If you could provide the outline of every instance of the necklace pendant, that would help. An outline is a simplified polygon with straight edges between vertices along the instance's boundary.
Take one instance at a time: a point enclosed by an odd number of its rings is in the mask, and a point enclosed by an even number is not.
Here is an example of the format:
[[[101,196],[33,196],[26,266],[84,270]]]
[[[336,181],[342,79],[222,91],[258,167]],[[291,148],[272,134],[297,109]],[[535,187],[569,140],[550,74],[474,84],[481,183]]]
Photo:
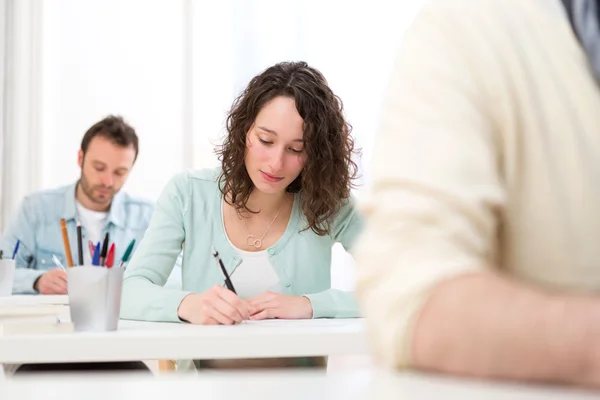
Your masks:
[[[283,202],[282,204],[271,222],[262,236],[262,237],[257,239],[254,235],[250,234],[246,221],[246,218],[244,218],[238,213],[238,217],[242,219],[245,229],[248,234],[246,240],[246,245],[254,247],[259,250],[262,246],[262,241],[269,231],[271,227],[279,215],[283,206]]]
[[[262,240],[260,239],[255,238],[255,236],[250,234],[251,235],[247,235],[246,242],[247,245],[250,246],[254,247],[258,249],[262,247]]]

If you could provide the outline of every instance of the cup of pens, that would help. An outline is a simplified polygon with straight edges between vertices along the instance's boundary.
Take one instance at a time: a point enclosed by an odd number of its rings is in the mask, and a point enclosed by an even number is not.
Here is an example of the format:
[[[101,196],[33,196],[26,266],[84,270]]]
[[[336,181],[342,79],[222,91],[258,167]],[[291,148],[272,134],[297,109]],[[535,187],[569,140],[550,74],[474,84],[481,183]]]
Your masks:
[[[121,300],[122,285],[124,268],[108,268],[91,265],[89,266],[79,266],[67,269],[67,280],[69,301],[71,320],[76,331],[113,331],[118,328]]]
[[[73,258],[71,253],[65,220],[60,220],[68,269],[61,266],[67,272],[67,289],[69,301],[71,320],[76,331],[113,331],[118,328],[121,300],[122,284],[125,266],[131,254],[135,240],[130,243],[120,263],[115,263],[115,244],[113,243],[109,246],[110,241],[107,233],[102,244],[98,243],[94,245],[90,241],[89,246],[91,265],[84,264],[81,224],[77,221],[77,251],[78,265],[74,266]]]

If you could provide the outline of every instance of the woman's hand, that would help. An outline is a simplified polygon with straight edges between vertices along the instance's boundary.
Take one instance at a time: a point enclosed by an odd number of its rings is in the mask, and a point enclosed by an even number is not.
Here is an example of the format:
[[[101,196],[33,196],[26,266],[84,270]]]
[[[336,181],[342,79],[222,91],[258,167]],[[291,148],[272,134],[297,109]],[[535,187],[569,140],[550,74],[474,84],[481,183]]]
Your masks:
[[[244,320],[250,318],[250,307],[248,303],[229,290],[221,286],[215,285],[206,292],[199,294],[191,294],[185,297],[181,302],[178,308],[178,314],[179,318],[192,324],[207,325],[231,325],[240,323]]]
[[[303,296],[291,296],[270,292],[265,292],[247,301],[251,307],[250,314],[250,320],[259,320],[272,318],[285,319],[308,319],[312,318],[313,314],[312,304],[308,298]]]

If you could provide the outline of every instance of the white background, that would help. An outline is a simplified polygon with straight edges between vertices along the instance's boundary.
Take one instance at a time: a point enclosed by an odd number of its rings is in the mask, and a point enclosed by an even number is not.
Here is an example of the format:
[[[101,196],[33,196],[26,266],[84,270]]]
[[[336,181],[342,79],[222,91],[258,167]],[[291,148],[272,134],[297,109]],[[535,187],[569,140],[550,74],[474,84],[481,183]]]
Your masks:
[[[73,183],[78,177],[77,154],[83,134],[92,124],[109,114],[120,114],[135,128],[140,138],[140,156],[124,189],[131,193],[155,200],[170,177],[181,170],[216,166],[218,162],[212,151],[223,135],[225,114],[234,99],[252,77],[274,63],[286,60],[304,60],[324,74],[335,93],[341,97],[358,146],[364,151],[360,162],[363,184],[355,193],[359,199],[369,178],[368,162],[379,125],[380,109],[397,48],[403,33],[426,0],[368,1],[316,0],[0,0],[7,8],[8,36],[0,41],[7,54],[7,85],[3,98],[5,111],[2,136],[4,158],[0,163],[4,171],[0,176],[0,229],[23,196],[32,191]],[[350,258],[337,248],[334,254],[334,281],[337,287],[350,288],[354,281]]]

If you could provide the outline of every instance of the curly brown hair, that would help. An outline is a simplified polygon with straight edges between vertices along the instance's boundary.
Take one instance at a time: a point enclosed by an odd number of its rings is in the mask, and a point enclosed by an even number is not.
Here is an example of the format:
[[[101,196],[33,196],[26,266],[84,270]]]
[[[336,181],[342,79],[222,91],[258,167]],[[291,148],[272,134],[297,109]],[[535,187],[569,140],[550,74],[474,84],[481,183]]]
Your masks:
[[[222,145],[217,147],[216,152],[222,164],[222,172],[219,178],[219,187],[226,201],[238,210],[254,211],[248,209],[247,203],[254,186],[245,167],[246,136],[263,106],[278,96],[284,96],[294,99],[296,108],[303,121],[304,147],[306,161],[300,174],[287,188],[287,192],[300,193],[301,206],[307,222],[306,230],[311,229],[318,235],[330,234],[332,220],[343,202],[348,200],[358,172],[357,164],[352,160],[352,155],[360,153],[355,148],[351,134],[352,126],[345,120],[342,101],[329,87],[325,78],[319,71],[309,66],[304,62],[282,62],[270,67],[252,79],[246,88],[235,100],[227,115],[226,124],[227,134]]]

